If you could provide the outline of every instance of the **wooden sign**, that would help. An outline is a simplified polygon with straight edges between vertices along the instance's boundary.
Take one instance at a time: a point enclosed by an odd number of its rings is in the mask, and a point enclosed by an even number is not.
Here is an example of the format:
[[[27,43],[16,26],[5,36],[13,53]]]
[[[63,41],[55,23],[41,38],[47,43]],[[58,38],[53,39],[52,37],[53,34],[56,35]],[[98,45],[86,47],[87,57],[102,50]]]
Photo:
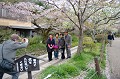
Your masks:
[[[32,56],[26,55],[23,56],[15,61],[16,65],[16,70],[19,72],[25,72],[39,70],[40,69],[39,66],[39,59]]]

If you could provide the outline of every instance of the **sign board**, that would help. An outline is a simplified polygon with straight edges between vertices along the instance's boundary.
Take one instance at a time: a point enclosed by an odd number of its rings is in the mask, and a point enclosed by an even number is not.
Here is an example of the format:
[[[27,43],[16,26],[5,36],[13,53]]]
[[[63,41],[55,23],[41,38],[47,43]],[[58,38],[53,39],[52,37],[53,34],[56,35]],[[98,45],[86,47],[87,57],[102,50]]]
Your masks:
[[[16,65],[16,70],[19,72],[25,72],[39,70],[40,69],[39,66],[40,68],[39,63],[39,59],[32,56],[26,55],[23,56],[15,61]]]

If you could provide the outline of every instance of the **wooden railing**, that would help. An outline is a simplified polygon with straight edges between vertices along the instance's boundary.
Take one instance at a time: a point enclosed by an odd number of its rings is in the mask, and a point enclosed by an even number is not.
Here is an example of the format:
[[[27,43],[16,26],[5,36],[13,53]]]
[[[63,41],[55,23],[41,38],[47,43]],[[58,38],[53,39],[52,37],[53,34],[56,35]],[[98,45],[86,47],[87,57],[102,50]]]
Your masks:
[[[6,9],[0,8],[0,18],[9,19],[14,20],[27,22],[31,22],[31,17],[26,15],[13,12]]]

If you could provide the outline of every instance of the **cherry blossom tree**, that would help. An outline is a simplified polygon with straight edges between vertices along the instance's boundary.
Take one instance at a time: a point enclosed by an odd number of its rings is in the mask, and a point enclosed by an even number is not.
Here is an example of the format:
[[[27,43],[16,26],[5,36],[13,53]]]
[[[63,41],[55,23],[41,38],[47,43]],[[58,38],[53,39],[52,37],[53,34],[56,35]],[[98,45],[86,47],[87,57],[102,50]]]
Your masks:
[[[80,53],[81,52],[83,47],[82,46],[83,39],[83,35],[84,29],[83,31],[85,24],[85,23],[90,21],[92,16],[96,15],[94,14],[98,15],[95,17],[99,17],[98,13],[102,11],[107,7],[105,6],[110,6],[114,3],[112,2],[116,3],[120,3],[118,1],[114,0],[58,0],[60,1],[54,0],[47,0],[47,3],[53,6],[54,7],[55,7],[66,15],[67,19],[68,17],[70,21],[74,23],[74,24],[79,30],[79,43],[77,53]],[[75,16],[73,17],[71,19],[71,16]]]

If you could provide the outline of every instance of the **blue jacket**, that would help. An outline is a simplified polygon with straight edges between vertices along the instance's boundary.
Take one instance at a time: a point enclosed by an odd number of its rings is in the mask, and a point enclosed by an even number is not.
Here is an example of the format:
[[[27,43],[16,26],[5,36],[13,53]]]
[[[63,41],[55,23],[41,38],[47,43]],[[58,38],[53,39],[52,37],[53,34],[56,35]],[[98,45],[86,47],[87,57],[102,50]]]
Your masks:
[[[112,35],[108,35],[108,40],[114,40],[114,36]]]

